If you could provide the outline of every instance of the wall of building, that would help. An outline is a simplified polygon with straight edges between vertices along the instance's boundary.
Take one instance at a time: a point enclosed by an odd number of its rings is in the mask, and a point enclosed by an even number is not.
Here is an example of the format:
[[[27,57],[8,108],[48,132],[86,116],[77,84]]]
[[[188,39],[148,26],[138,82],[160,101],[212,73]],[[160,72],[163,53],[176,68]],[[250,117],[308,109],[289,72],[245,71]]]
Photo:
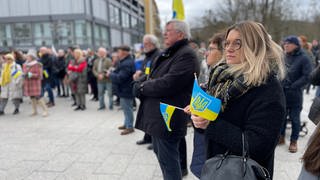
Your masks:
[[[58,48],[64,48],[76,44],[83,48],[95,48],[101,46],[109,48],[123,44],[133,45],[135,43],[140,42],[144,32],[144,7],[135,0],[1,0],[0,13],[0,46],[7,47],[12,46],[18,48],[25,49],[33,47],[50,46],[53,44]]]

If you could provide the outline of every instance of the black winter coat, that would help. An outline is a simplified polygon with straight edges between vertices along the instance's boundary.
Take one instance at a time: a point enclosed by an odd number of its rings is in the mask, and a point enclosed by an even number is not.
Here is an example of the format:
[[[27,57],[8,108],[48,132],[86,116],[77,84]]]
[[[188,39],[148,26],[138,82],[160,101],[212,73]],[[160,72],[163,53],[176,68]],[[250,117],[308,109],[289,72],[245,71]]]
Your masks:
[[[115,92],[119,97],[126,98],[133,98],[132,89],[133,83],[132,85],[133,79],[133,75],[135,72],[135,66],[134,61],[131,55],[128,55],[128,56],[121,60],[119,62],[114,72],[111,73],[110,76],[112,83],[113,89],[114,87]]]
[[[285,100],[283,91],[279,81],[273,76],[264,84],[258,87],[254,87],[238,98],[229,101],[224,112],[221,111],[216,121],[211,122],[205,131],[207,146],[207,153],[208,159],[218,154],[222,154],[229,150],[231,154],[242,155],[242,131],[245,134],[249,148],[249,156],[267,169],[272,175],[273,171],[274,152],[279,136],[281,126],[285,119]]]
[[[43,70],[47,72],[48,73],[48,77],[43,76],[42,84],[43,86],[48,83],[52,83],[53,82],[52,73],[53,61],[52,57],[48,54],[44,54],[39,60],[40,64],[41,62],[43,66]]]
[[[166,50],[157,58],[153,64],[149,80],[145,81],[143,85],[141,103],[139,108],[135,127],[143,131],[152,136],[160,138],[180,138],[185,136],[187,127],[186,128],[187,120],[191,118],[181,110],[175,110],[171,119],[171,125],[172,132],[168,131],[160,111],[160,102],[166,103],[174,106],[183,107],[187,106],[190,102],[194,78],[194,73],[199,73],[199,67],[196,55],[192,49],[188,45],[187,40],[182,40],[177,42],[172,46]]]
[[[309,76],[312,70],[312,66],[311,62],[308,57],[301,49],[300,47],[293,52],[288,54],[286,54],[285,60],[287,68],[287,73],[286,77],[282,83],[284,90],[284,91],[286,98],[286,106],[289,107],[301,107],[302,109],[303,97],[303,89],[305,85],[309,82]]]

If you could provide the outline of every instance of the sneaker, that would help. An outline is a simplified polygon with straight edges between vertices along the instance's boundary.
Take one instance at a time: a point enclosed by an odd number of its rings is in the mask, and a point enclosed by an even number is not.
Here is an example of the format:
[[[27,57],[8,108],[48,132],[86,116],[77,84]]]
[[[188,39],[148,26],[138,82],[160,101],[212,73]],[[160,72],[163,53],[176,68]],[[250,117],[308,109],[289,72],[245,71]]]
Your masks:
[[[290,143],[289,150],[288,148],[289,152],[294,153],[296,153],[298,149],[297,146],[297,141],[291,141]]]
[[[79,105],[78,107],[74,109],[74,111],[78,111],[82,109]]]
[[[49,108],[55,106],[55,104],[51,102],[49,103],[47,103],[47,107]]]
[[[82,112],[83,111],[86,110],[86,106],[84,105],[82,106],[81,107]]]
[[[135,143],[138,145],[148,144],[152,142],[148,141],[147,141],[143,139],[138,141]]]
[[[97,110],[99,111],[104,110],[105,110],[105,107],[99,107]]]
[[[151,144],[147,146],[148,151],[149,150],[153,150],[153,144]]]
[[[123,130],[126,129],[125,125],[120,126],[118,128],[119,130]]]
[[[126,135],[134,132],[134,129],[132,128],[126,128],[128,129],[124,129],[121,133],[121,135]]]
[[[19,114],[19,109],[15,109],[13,113],[13,115]]]

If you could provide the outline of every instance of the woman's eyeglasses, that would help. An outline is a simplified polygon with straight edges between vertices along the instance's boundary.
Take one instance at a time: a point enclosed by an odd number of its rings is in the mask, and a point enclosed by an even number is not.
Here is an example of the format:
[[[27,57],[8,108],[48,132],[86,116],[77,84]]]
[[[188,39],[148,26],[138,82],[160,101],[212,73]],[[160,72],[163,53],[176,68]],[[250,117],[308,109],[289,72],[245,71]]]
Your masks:
[[[228,49],[231,48],[233,50],[239,50],[241,48],[242,44],[240,39],[236,39],[235,41],[229,42],[231,41],[226,41],[223,43],[223,47],[224,49]]]

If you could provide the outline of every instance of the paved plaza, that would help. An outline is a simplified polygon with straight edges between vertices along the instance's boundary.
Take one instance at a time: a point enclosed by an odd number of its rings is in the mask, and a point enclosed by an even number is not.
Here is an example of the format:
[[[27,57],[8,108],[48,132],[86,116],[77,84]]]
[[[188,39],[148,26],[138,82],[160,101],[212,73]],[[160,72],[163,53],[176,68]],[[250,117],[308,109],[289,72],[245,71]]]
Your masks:
[[[117,127],[123,123],[123,112],[116,107],[113,111],[106,110],[97,112],[98,102],[87,101],[87,111],[76,112],[70,107],[71,102],[69,98],[56,98],[56,106],[49,109],[50,116],[45,118],[40,116],[30,117],[31,105],[28,98],[24,98],[20,115],[12,116],[13,106],[9,101],[5,116],[0,116],[0,180],[114,180],[161,180],[162,176],[159,166],[153,152],[146,149],[146,145],[139,146],[134,143],[143,137],[143,133],[137,130],[131,135],[121,136]],[[315,126],[310,122],[308,122],[309,134],[298,141],[299,148],[298,153],[292,154],[288,152],[288,136],[286,145],[277,147],[276,151],[274,177],[275,180],[293,180],[297,179],[301,167],[300,158],[302,156],[303,150]],[[310,95],[306,95],[304,101],[304,108],[302,114],[302,120],[307,121],[307,113],[312,101],[314,89]],[[187,137],[188,159],[189,165],[191,160],[192,151],[193,129],[189,127]],[[183,179],[188,180],[196,179],[189,170],[189,174]]]

